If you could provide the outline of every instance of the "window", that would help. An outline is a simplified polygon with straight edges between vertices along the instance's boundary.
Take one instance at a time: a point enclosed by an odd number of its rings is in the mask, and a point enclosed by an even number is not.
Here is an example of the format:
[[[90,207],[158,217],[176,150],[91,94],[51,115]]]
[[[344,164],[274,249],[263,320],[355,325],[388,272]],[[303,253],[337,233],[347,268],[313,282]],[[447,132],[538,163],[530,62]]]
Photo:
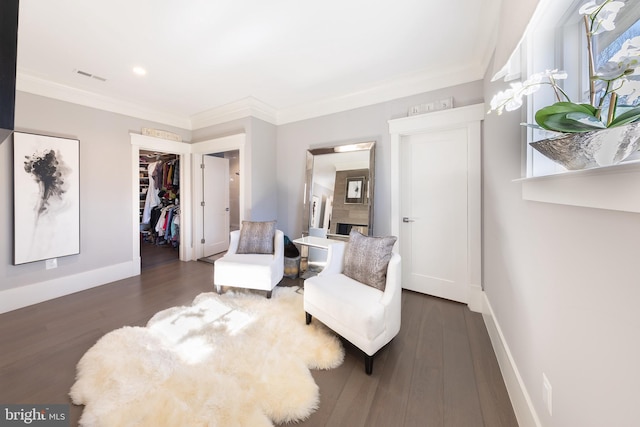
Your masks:
[[[619,24],[614,31],[601,34],[604,36],[600,40],[596,40],[595,48],[596,54],[595,62],[597,70],[611,60],[615,60],[626,55],[629,44],[629,40],[640,36],[640,20],[636,19],[630,26],[626,27],[623,24]],[[623,105],[636,106],[640,104],[640,82],[636,81],[628,81],[619,93],[618,104]],[[605,90],[603,82],[599,81],[596,86],[599,91]],[[635,7],[636,12],[640,9],[634,2],[633,6],[629,4],[625,7]],[[609,100],[605,100],[604,109],[608,110]],[[634,74],[640,74],[640,70],[636,70]],[[627,12],[633,12],[632,9]]]
[[[523,56],[525,63],[522,68],[525,72],[521,79],[526,79],[527,75],[548,69],[561,69],[568,73],[568,79],[562,82],[563,88],[572,100],[589,103],[589,84],[588,59],[584,23],[578,10],[586,0],[543,0],[531,23],[523,47],[525,52]],[[640,35],[640,1],[627,0],[624,7],[617,16],[615,30],[599,34],[594,39],[596,69],[610,60],[623,56],[627,45],[624,41]],[[564,168],[556,164],[531,148],[527,146],[526,165],[526,176],[539,176],[563,172]],[[556,101],[552,90],[541,90],[528,98],[526,119],[527,123],[535,123],[534,116],[537,110]],[[620,98],[618,104],[640,105],[640,82],[627,82],[624,87],[625,98]],[[546,131],[527,128],[527,142],[548,138],[554,135]],[[600,84],[595,90],[604,91],[604,84]],[[605,100],[604,112],[608,107],[608,100]],[[640,74],[640,69],[635,72]]]
[[[565,170],[529,147],[526,151],[526,178],[520,179],[523,199],[533,201],[640,213],[640,199],[636,196],[640,190],[640,162],[629,162],[614,167],[557,173]],[[588,59],[584,23],[577,10],[588,0],[540,0],[540,6],[530,24],[525,41],[522,45],[522,80],[526,79],[528,75],[548,69],[564,69],[570,77],[563,82],[563,88],[573,101],[588,101],[589,94]],[[640,0],[626,0],[625,5],[615,21],[616,30],[598,35],[596,42],[597,61],[602,63],[615,56],[623,46],[626,38],[640,36]],[[522,120],[534,124],[533,116],[535,111],[556,101],[551,91],[541,90],[527,98],[527,107]],[[527,127],[527,142],[548,137],[532,130]],[[633,87],[628,87],[631,93],[627,102],[638,103],[633,97],[640,94],[640,87],[633,93]],[[627,160],[640,160],[639,152]]]

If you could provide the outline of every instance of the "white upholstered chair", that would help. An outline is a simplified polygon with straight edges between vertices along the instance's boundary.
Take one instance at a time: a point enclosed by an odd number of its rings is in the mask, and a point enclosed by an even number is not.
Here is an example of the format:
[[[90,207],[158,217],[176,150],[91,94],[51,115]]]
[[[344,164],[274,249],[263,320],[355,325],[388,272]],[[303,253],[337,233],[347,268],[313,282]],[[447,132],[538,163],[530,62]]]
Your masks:
[[[251,253],[243,254],[237,253],[240,240],[241,230],[230,232],[230,242],[228,252],[222,257],[214,262],[214,284],[218,293],[222,292],[222,286],[245,288],[267,291],[267,298],[271,297],[273,288],[282,280],[284,272],[284,232],[275,229],[273,248],[273,254]]]
[[[327,264],[323,271],[316,276],[306,279],[304,283],[304,308],[306,315],[306,324],[310,323],[314,317],[365,353],[365,370],[368,375],[372,373],[374,355],[399,333],[401,322],[401,259],[399,254],[393,253],[386,269],[386,283],[383,291],[359,282],[343,274],[345,249],[349,243],[340,243],[329,245]]]

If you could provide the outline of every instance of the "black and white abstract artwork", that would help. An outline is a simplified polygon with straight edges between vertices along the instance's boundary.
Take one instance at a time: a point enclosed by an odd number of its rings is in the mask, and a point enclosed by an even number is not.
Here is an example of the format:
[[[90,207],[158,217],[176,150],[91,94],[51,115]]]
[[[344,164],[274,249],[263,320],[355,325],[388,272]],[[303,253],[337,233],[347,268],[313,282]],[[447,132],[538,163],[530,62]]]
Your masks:
[[[79,253],[80,240],[79,179],[79,140],[25,133],[14,132],[14,265],[71,255]]]

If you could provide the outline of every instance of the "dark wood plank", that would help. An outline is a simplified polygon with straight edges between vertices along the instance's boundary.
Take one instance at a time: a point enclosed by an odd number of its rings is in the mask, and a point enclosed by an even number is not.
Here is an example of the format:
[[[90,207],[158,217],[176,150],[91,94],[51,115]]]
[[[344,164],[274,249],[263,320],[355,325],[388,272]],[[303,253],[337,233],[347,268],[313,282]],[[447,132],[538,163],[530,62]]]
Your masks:
[[[380,427],[393,425],[403,426],[407,407],[410,396],[407,392],[411,386],[420,325],[420,320],[423,304],[423,299],[409,298],[408,294],[403,297],[403,317],[401,331],[384,349],[388,354],[384,368],[376,370],[374,363],[374,374],[380,375],[380,382],[367,421],[367,426]]]
[[[484,426],[475,379],[474,370],[466,328],[464,313],[468,308],[462,305],[444,300],[441,306],[443,317],[443,340],[444,382],[443,398],[444,404],[444,427],[480,427]]]
[[[444,408],[443,395],[444,386],[443,365],[443,327],[442,314],[437,300],[429,298],[421,298],[424,302],[422,315],[420,317],[420,330],[417,338],[416,357],[413,379],[409,392],[410,396],[404,426],[440,426],[444,424],[443,412]]]
[[[496,358],[481,314],[471,312],[467,310],[465,316],[474,368],[477,388],[485,425],[493,427],[513,427],[518,425]]]
[[[371,407],[378,385],[379,379],[366,374],[364,370],[364,354],[359,350],[346,342],[345,347],[351,361],[351,368],[345,384],[333,410],[325,425],[329,426],[346,427],[363,427],[367,426],[367,415]],[[383,367],[386,359],[386,355],[381,355],[374,363],[374,373],[376,368],[376,363],[381,368]],[[354,407],[359,409],[354,411]]]
[[[345,341],[346,358],[342,366],[332,370],[311,372],[320,390],[320,408],[306,420],[295,425],[309,427],[332,426],[448,426],[457,427],[480,426],[517,426],[506,390],[481,317],[459,304],[403,290],[403,319],[400,334],[376,356],[372,376],[365,375],[363,353]],[[209,263],[172,261],[158,264],[143,271],[141,275],[0,315],[0,401],[4,403],[70,403],[68,393],[75,377],[75,366],[84,353],[105,333],[126,325],[144,325],[156,312],[174,306],[189,304],[200,292],[213,292],[213,266]],[[83,408],[71,405],[71,426],[77,424]],[[300,279],[284,279],[280,286],[301,285]]]

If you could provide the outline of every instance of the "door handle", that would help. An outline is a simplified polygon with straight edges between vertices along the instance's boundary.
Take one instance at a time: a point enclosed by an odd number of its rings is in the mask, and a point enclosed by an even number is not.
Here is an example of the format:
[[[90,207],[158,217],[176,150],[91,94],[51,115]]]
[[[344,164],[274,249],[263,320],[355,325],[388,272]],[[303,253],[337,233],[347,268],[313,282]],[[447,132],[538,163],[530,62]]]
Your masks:
[[[402,221],[405,223],[409,223],[414,222],[416,221],[413,219],[408,218],[410,217],[403,217]]]

